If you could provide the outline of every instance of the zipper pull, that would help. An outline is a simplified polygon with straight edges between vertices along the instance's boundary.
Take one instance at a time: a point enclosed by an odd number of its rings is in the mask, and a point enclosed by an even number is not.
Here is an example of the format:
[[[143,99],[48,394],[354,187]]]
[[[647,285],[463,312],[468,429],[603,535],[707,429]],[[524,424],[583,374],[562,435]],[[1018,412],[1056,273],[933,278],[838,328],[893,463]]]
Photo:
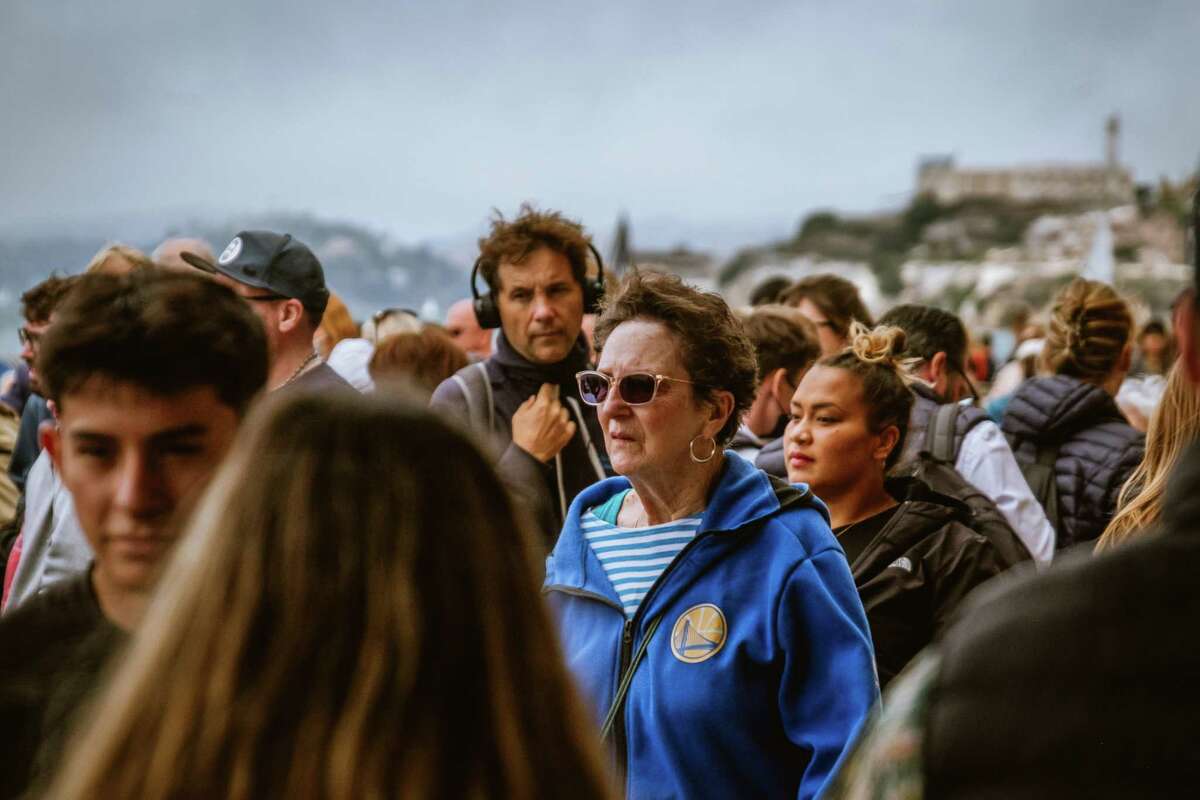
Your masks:
[[[624,628],[622,640],[625,645],[631,644],[633,639],[633,620],[626,620],[624,624]]]

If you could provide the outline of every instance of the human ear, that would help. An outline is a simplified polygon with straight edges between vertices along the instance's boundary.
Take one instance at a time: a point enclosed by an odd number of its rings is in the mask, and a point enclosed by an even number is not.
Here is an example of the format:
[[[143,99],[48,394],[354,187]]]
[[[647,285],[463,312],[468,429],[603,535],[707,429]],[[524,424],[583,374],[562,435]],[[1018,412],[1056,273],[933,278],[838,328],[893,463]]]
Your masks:
[[[704,427],[704,434],[709,437],[715,437],[728,420],[734,409],[734,398],[731,392],[725,391],[714,391],[708,402],[709,410],[709,417]]]
[[[57,424],[48,421],[42,423],[38,429],[38,436],[42,448],[48,452],[55,470],[60,473],[62,472],[62,448],[61,433]]]
[[[945,351],[938,351],[927,363],[928,375],[927,379],[931,384],[934,392],[940,396],[944,397],[948,394],[949,386],[947,364],[947,357]]]
[[[290,299],[281,304],[281,309],[279,318],[277,324],[280,332],[289,332],[299,325],[304,313],[303,307],[298,300]]]
[[[893,450],[899,446],[900,433],[898,427],[894,425],[889,425],[877,435],[878,439],[878,443],[873,452],[873,459],[882,463],[886,463],[887,459]]]

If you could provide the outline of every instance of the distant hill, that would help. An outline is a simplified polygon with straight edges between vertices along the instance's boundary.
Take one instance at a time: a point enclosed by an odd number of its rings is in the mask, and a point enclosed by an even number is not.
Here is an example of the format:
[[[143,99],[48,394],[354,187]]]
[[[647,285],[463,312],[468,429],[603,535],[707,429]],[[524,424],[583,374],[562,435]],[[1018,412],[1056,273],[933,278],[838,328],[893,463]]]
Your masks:
[[[312,247],[325,268],[327,283],[345,300],[357,318],[366,318],[379,309],[393,306],[412,308],[439,320],[450,303],[469,294],[467,269],[423,247],[412,247],[392,242],[384,235],[356,224],[297,214],[270,214],[223,223],[197,222],[174,226],[148,240],[124,242],[149,252],[163,239],[173,236],[194,236],[208,241],[217,253],[240,229],[255,228],[287,232]],[[19,322],[19,294],[52,273],[77,274],[107,241],[95,235],[0,235],[0,326],[0,330],[13,330],[10,343],[8,335],[0,336],[0,356],[10,356],[18,351],[15,329]]]

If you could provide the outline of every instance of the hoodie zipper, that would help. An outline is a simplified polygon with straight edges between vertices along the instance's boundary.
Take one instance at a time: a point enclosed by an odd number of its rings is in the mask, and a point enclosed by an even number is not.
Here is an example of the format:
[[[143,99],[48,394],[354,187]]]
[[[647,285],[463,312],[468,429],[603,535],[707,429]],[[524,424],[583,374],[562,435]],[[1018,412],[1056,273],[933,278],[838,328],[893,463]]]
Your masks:
[[[644,596],[633,616],[624,623],[622,635],[620,665],[618,673],[618,682],[628,668],[634,649],[635,632],[645,610],[661,585],[699,542],[721,531],[710,530],[697,534],[677,555],[655,581]],[[628,695],[625,702],[619,710],[613,727],[614,735],[614,747],[619,775],[626,779],[628,763],[627,742],[625,719],[625,706],[628,702]]]

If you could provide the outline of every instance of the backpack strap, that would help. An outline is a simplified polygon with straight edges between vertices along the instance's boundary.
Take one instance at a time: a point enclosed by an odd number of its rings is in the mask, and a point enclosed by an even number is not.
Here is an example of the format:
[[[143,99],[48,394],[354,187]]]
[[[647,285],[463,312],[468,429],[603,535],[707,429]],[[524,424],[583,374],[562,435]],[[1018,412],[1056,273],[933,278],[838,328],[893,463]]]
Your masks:
[[[1060,447],[1059,443],[1048,445],[1043,445],[1037,448],[1036,464],[1047,470],[1049,477],[1042,499],[1045,514],[1055,532],[1060,534],[1059,502],[1055,467]]]
[[[947,403],[939,406],[926,430],[924,448],[934,459],[950,464],[955,463],[955,435],[960,406],[956,403]]]
[[[660,615],[650,622],[647,627],[641,643],[620,679],[615,696],[604,720],[601,733],[601,738],[604,742],[610,737],[615,723],[622,710],[635,673],[644,657],[647,648],[662,620]]]
[[[494,396],[485,362],[477,362],[450,377],[459,388],[467,404],[471,429],[495,433],[495,423]]]

